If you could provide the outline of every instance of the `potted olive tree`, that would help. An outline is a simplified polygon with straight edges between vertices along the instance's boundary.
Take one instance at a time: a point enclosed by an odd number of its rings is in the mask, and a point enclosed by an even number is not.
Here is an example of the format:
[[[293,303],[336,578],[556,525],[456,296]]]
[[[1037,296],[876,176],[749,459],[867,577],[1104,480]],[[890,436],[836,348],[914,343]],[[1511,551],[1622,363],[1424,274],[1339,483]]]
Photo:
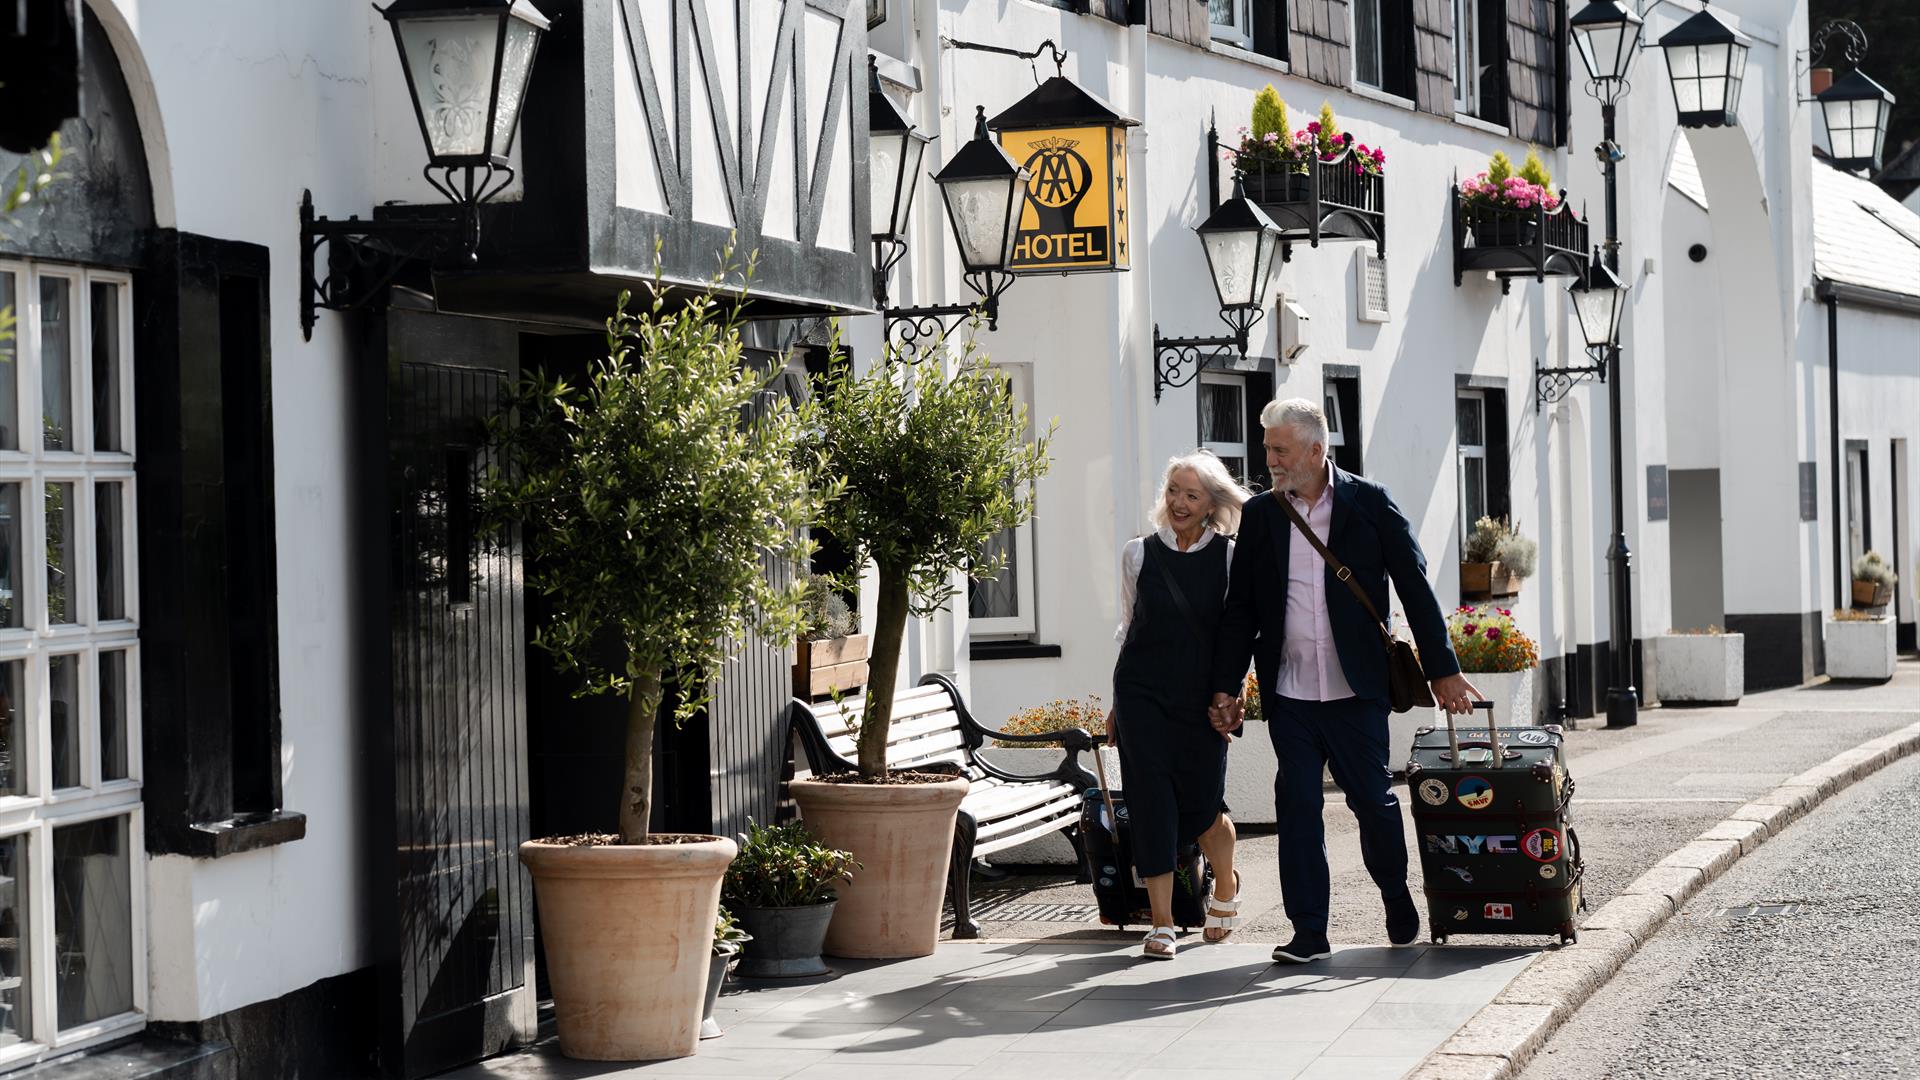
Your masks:
[[[839,905],[828,931],[826,952],[835,956],[898,957],[928,955],[936,946],[955,815],[968,783],[949,774],[889,771],[886,754],[907,617],[930,614],[956,593],[960,574],[983,580],[998,574],[1000,562],[986,553],[989,540],[1031,518],[1033,481],[1047,469],[1046,435],[1030,438],[1024,409],[1011,399],[1007,385],[969,344],[948,374],[938,352],[894,351],[861,377],[843,354],[836,354],[819,390],[819,417],[803,450],[847,487],[822,513],[826,530],[851,548],[857,565],[873,564],[878,575],[869,682],[858,730],[857,773],[794,782],[789,789],[813,829],[831,847],[851,850],[865,869],[838,892]]]
[[[732,840],[711,835],[650,835],[653,749],[664,680],[671,674],[680,690],[668,719],[677,723],[700,709],[733,643],[750,632],[791,641],[800,623],[805,581],[779,588],[764,574],[768,561],[805,560],[812,546],[803,538],[822,498],[799,453],[803,417],[788,409],[753,410],[767,380],[744,363],[730,298],[709,291],[669,303],[658,286],[650,308],[634,315],[624,294],[607,326],[607,353],[578,385],[534,373],[496,433],[508,467],[488,470],[487,507],[495,521],[526,523],[527,584],[548,597],[554,613],[532,640],[579,680],[576,695],[621,694],[628,702],[623,782],[607,799],[618,802],[618,833],[535,840],[522,845],[519,855],[533,876],[562,1053],[592,1060],[660,1059],[690,1055],[696,1048],[722,874],[737,850]],[[618,642],[619,662],[602,663],[611,642]]]
[[[752,823],[740,840],[740,853],[728,869],[723,886],[723,900],[735,912],[754,942],[742,959],[737,972],[744,978],[786,978],[818,976],[829,971],[820,958],[826,933],[836,906],[836,888],[851,880],[859,866],[850,853],[821,844],[803,822],[793,821],[773,826]]]

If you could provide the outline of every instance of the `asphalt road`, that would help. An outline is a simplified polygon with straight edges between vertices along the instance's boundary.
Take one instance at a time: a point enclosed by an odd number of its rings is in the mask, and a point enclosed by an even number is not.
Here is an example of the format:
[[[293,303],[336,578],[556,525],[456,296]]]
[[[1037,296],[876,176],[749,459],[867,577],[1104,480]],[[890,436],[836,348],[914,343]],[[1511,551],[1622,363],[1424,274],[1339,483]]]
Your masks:
[[[1560,1030],[1523,1076],[1532,1080],[1661,1077],[1920,1077],[1920,922],[1913,914],[1920,892],[1920,758],[1908,758],[1844,792],[1744,859],[1689,904]],[[1755,905],[1795,905],[1789,912],[1751,911]]]

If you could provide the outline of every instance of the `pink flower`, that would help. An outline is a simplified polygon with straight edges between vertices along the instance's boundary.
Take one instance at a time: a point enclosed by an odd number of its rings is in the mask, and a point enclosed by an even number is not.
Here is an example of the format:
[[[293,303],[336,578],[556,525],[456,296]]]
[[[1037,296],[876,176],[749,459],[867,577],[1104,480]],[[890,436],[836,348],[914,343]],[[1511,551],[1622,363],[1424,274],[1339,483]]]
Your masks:
[[[1492,641],[1498,641],[1501,636],[1501,630],[1496,627],[1490,627],[1487,631],[1486,637]]]
[[[1509,617],[1513,614],[1510,609],[1496,609],[1500,615]]]
[[[1320,133],[1321,127],[1317,121],[1313,121],[1308,124],[1306,130],[1311,133],[1316,135]]]
[[[1478,630],[1478,625],[1470,623],[1463,626],[1463,632],[1468,636],[1474,636]]]
[[[1384,151],[1376,148],[1371,153],[1372,159],[1377,163],[1383,163],[1385,159]]]

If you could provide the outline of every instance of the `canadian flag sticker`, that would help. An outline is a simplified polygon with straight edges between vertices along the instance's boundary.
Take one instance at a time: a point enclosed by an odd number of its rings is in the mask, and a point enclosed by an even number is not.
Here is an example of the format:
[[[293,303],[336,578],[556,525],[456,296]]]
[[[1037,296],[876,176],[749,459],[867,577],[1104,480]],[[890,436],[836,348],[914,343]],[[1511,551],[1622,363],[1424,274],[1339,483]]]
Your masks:
[[[1513,905],[1506,903],[1487,903],[1483,909],[1483,917],[1490,920],[1502,920],[1509,921],[1513,919]]]

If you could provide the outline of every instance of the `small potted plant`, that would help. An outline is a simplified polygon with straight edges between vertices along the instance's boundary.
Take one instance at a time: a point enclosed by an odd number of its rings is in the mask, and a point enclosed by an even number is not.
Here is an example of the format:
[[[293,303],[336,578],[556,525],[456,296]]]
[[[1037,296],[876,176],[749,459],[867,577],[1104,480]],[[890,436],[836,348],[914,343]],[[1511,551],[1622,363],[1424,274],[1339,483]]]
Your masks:
[[[1533,574],[1537,565],[1537,543],[1519,533],[1506,521],[1484,516],[1477,521],[1466,544],[1461,565],[1461,591],[1464,599],[1480,599],[1515,596],[1519,593],[1522,581]]]
[[[805,628],[797,644],[794,672],[794,696],[808,701],[865,687],[868,675],[868,636],[859,632],[859,620],[839,591],[839,583],[828,575],[808,574]]]
[[[1744,693],[1744,634],[1724,632],[1718,625],[1702,629],[1671,630],[1657,640],[1657,690],[1661,702],[1703,704],[1736,704]]]
[[[1856,608],[1883,608],[1891,602],[1897,575],[1888,561],[1878,551],[1870,550],[1852,563],[1852,606]]]
[[[702,1040],[714,1038],[724,1034],[713,1014],[727,974],[732,968],[744,944],[753,938],[745,932],[723,903],[718,910],[700,1034]]]
[[[737,974],[746,978],[794,978],[824,975],[829,971],[820,956],[836,903],[835,886],[851,880],[858,865],[851,853],[822,845],[802,821],[792,821],[768,827],[753,822],[740,838],[740,852],[727,871],[722,890],[723,899],[753,941],[738,964]]]
[[[1552,190],[1552,177],[1537,151],[1530,149],[1518,171],[1506,152],[1495,152],[1490,159],[1488,169],[1459,185],[1459,198],[1468,218],[1470,231],[1476,246],[1529,246],[1536,240],[1539,213],[1558,213],[1563,207],[1563,197]]]
[[[1534,722],[1534,687],[1539,655],[1535,643],[1517,627],[1510,609],[1491,606],[1463,606],[1447,617],[1450,639],[1466,678],[1481,692],[1482,699],[1494,702],[1496,721],[1503,726],[1531,726]]]
[[[1893,677],[1897,655],[1896,628],[1894,617],[1859,609],[1842,609],[1834,612],[1826,627],[1825,647],[1827,676],[1836,680],[1885,681]]]

